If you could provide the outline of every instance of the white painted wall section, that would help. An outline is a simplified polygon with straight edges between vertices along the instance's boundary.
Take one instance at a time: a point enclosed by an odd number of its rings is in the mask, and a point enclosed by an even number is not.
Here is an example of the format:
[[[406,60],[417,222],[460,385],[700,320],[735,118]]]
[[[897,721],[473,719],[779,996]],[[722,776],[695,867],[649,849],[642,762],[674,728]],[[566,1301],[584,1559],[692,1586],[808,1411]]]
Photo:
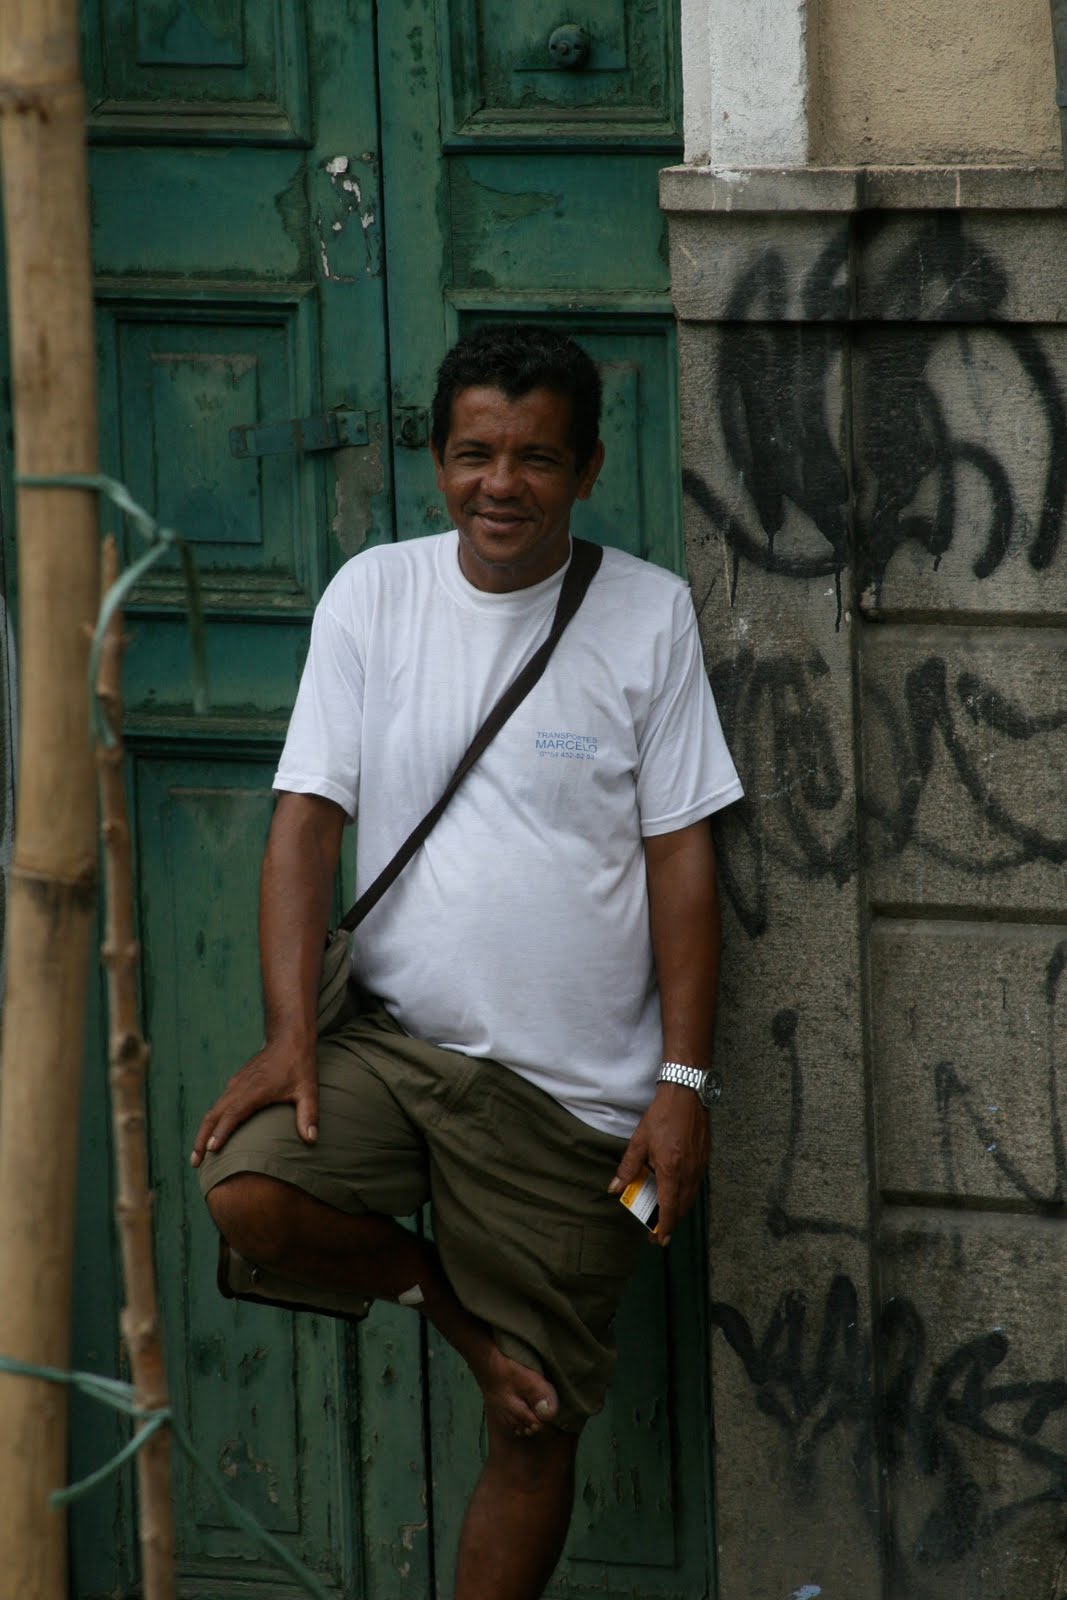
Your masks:
[[[731,167],[805,165],[808,159],[808,71],[806,47],[807,0],[681,0],[682,59],[686,162]]]

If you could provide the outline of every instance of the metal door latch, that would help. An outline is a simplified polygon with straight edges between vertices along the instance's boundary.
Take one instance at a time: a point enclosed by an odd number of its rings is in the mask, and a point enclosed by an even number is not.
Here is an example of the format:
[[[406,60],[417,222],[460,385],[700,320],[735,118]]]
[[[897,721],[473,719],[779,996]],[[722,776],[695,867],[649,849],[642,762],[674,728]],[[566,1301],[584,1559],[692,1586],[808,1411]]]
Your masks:
[[[548,50],[550,59],[553,65],[559,68],[571,70],[583,66],[588,59],[590,48],[589,36],[583,28],[575,24],[562,24],[553,30],[548,41]]]
[[[398,446],[414,449],[425,446],[429,438],[429,414],[426,408],[406,406],[396,406],[393,411],[393,424],[394,440]]]
[[[367,412],[342,408],[315,416],[283,422],[240,426],[231,429],[229,435],[230,450],[233,456],[240,458],[286,453],[302,453],[368,444]]]

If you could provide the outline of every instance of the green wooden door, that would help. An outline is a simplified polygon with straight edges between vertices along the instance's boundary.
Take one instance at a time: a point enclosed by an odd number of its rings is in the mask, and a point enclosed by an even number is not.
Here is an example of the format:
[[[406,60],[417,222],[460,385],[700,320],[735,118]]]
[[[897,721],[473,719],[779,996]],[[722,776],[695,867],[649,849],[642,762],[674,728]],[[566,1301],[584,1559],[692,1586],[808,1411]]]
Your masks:
[[[161,1286],[174,1398],[201,1448],[244,1502],[340,1596],[384,1600],[448,1593],[459,1519],[482,1452],[477,1394],[456,1360],[410,1314],[381,1305],[356,1337],[327,1322],[223,1303],[213,1292],[213,1237],[185,1158],[199,1114],[227,1073],[257,1045],[260,1022],[254,937],[257,864],[270,814],[270,779],[304,653],[310,612],[330,572],[364,544],[444,526],[423,441],[435,366],[457,331],[492,316],[550,318],[577,331],[603,365],[609,464],[580,530],[676,567],[681,559],[673,337],[655,172],[678,153],[676,28],[671,0],[587,0],[576,12],[490,0],[304,0],[254,6],[239,0],[89,0],[86,25],[105,465],[195,542],[209,613],[211,715],[192,717],[177,573],[164,570],[140,591],[130,615],[127,695],[146,1023],[153,1045],[150,1112]],[[621,1371],[610,1406],[584,1441],[575,1526],[554,1594],[694,1596],[710,1593],[701,1246],[694,1226],[664,1261],[652,1250],[620,1318]],[[100,1021],[97,1015],[83,1124],[76,1359],[108,1372],[119,1362]],[[184,1470],[176,1484],[183,1597],[296,1594]],[[128,1593],[136,1580],[129,1478],[95,1491],[73,1522],[76,1599]],[[86,1469],[108,1447],[110,1426],[78,1410],[74,1470]],[[581,25],[590,43],[583,66],[558,68],[548,42],[561,23]],[[321,450],[295,450],[290,420]]]
[[[103,461],[141,500],[193,539],[208,609],[211,715],[193,718],[177,570],[164,570],[142,587],[130,612],[127,695],[146,1026],[154,1048],[149,1105],[161,1288],[173,1397],[201,1450],[266,1527],[345,1596],[363,1591],[359,1443],[351,1405],[353,1353],[333,1325],[228,1307],[213,1292],[213,1235],[186,1161],[192,1128],[224,1077],[258,1042],[260,1025],[254,940],[257,863],[270,816],[270,779],[306,645],[309,614],[332,569],[364,540],[391,537],[376,61],[371,0],[245,4],[238,0],[92,0],[85,13],[94,251],[98,288]],[[106,1183],[101,1039],[88,1079],[80,1220],[77,1360],[114,1371],[114,1267]],[[176,1484],[182,1596],[285,1595],[271,1566],[182,1466]],[[73,1530],[77,1598],[128,1592],[133,1524],[128,1487],[101,1490],[80,1507]],[[241,435],[246,455],[232,453],[231,430],[325,417],[365,444],[297,453],[291,437]],[[75,1471],[102,1452],[102,1429],[80,1411]]]

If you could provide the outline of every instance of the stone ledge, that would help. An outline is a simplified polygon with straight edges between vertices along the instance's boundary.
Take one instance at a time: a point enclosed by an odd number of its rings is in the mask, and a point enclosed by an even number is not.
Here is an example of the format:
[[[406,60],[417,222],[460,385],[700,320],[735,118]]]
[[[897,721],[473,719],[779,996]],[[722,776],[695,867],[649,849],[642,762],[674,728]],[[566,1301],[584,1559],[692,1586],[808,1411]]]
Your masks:
[[[1062,210],[1067,202],[1064,170],[1060,167],[987,166],[822,168],[675,166],[660,172],[660,205],[663,211],[681,213],[721,212],[776,213],[788,212],[851,213],[869,210]]]

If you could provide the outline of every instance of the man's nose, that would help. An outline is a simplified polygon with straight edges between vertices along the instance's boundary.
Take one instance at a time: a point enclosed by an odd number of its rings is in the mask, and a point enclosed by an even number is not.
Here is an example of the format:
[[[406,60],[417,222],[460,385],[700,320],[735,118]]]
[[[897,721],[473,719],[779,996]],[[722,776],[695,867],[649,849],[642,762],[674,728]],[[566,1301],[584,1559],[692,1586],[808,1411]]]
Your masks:
[[[506,453],[494,457],[487,463],[483,473],[483,489],[496,499],[512,498],[521,491],[520,463],[514,458]]]

